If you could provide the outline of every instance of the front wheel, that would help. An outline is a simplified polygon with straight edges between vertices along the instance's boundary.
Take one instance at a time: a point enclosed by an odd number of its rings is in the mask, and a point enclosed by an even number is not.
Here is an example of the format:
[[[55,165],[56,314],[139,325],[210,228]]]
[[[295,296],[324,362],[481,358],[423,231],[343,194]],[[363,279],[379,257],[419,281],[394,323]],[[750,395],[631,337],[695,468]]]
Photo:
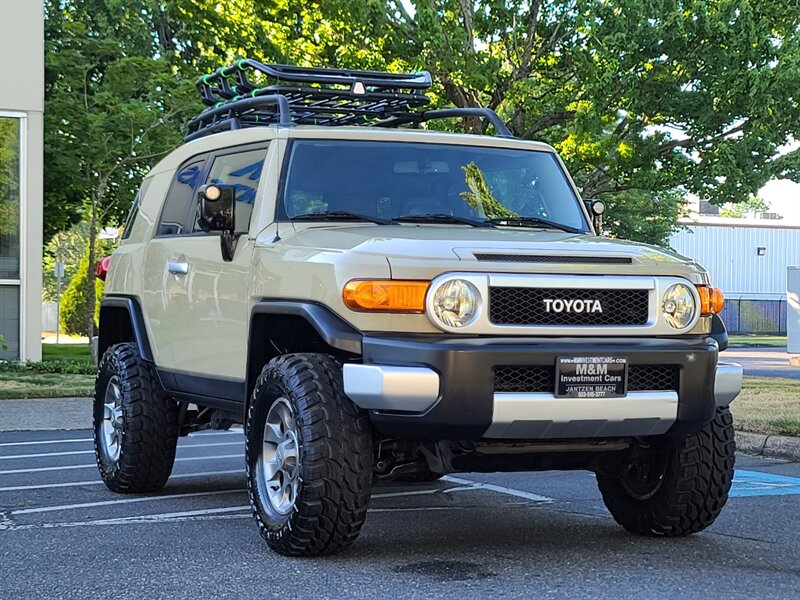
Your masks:
[[[700,432],[682,439],[675,447],[639,447],[622,473],[613,475],[597,473],[597,482],[605,504],[615,520],[627,530],[640,535],[674,537],[684,536],[702,531],[713,523],[726,503],[733,478],[735,457],[734,428],[729,408],[716,409],[715,418]]]
[[[365,520],[370,497],[373,459],[368,417],[343,394],[341,365],[330,356],[319,354],[294,354],[277,357],[265,366],[255,385],[246,420],[246,450],[247,484],[252,511],[267,544],[278,553],[293,556],[328,554],[345,549],[356,539]]]

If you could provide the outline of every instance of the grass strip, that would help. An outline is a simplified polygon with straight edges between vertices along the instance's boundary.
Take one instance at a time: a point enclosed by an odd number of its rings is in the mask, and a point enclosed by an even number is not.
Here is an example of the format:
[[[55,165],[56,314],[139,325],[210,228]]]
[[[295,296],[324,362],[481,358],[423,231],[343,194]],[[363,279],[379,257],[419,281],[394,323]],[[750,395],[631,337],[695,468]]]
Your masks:
[[[787,336],[781,336],[755,335],[749,334],[738,334],[729,336],[729,345],[734,346],[773,347],[787,347]]]
[[[52,398],[57,397],[91,397],[94,392],[94,375],[6,371],[0,371],[0,399]]]
[[[774,435],[800,436],[800,381],[780,378],[744,377],[742,394],[732,402],[731,408],[734,418],[735,429],[751,432]]]

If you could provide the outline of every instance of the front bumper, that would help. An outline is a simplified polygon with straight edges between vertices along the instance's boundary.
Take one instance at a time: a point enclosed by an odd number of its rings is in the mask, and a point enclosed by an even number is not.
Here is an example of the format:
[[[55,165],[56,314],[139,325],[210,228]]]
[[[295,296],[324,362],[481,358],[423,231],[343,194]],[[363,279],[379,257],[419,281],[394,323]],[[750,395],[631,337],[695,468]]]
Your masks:
[[[625,436],[668,435],[679,436],[696,432],[713,418],[715,407],[729,404],[741,389],[741,366],[717,363],[717,343],[706,336],[676,339],[604,339],[568,338],[532,340],[420,335],[392,337],[366,335],[362,341],[362,363],[344,365],[344,391],[358,406],[371,411],[372,421],[384,436],[435,440],[604,438]],[[494,368],[501,366],[554,366],[558,356],[626,356],[629,366],[654,365],[676,366],[680,372],[678,390],[642,391],[629,392],[625,398],[605,399],[556,398],[553,393],[511,393],[494,391]]]

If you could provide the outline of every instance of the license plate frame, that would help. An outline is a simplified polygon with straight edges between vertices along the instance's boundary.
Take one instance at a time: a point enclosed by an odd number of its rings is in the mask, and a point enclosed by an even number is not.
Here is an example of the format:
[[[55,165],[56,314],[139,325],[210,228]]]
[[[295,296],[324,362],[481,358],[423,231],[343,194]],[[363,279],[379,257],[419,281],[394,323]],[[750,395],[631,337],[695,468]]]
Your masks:
[[[623,398],[627,396],[628,371],[628,358],[617,356],[559,356],[556,360],[555,396],[559,398]]]

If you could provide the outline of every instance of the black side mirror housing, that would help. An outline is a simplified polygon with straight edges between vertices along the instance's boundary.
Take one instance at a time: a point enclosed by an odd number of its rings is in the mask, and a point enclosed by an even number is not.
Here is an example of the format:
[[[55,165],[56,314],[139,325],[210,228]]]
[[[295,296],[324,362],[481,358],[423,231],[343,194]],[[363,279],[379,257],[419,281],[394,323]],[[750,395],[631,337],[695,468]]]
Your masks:
[[[198,226],[205,232],[219,231],[221,234],[220,239],[222,256],[225,261],[232,261],[239,235],[235,231],[235,187],[231,185],[212,184],[201,186],[198,191]]]
[[[606,206],[604,201],[597,199],[589,199],[584,201],[587,209],[592,218],[593,225],[596,233],[600,235],[602,228],[602,216],[605,212]]]
[[[235,186],[211,184],[202,186],[198,189],[198,203],[199,207],[198,226],[205,232],[216,231],[229,232],[233,233],[235,226]]]

